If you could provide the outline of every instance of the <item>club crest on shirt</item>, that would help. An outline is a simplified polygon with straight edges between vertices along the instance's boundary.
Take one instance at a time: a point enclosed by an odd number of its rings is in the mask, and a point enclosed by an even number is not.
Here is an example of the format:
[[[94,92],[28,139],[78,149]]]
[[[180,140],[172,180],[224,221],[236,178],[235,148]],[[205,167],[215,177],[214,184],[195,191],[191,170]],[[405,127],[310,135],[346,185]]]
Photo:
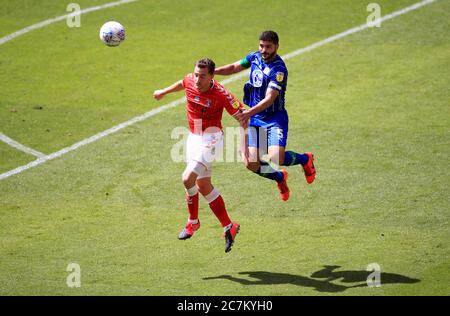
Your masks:
[[[261,87],[263,82],[263,74],[261,70],[257,69],[253,71],[252,76],[253,86],[256,87]]]
[[[240,108],[240,104],[239,101],[235,100],[232,104],[232,107],[236,109],[239,109]]]
[[[197,104],[204,107],[208,107],[208,108],[212,106],[213,101],[210,99],[208,99],[202,98],[198,96],[194,96],[190,94],[188,94],[187,93],[188,99],[192,100]]]
[[[284,79],[284,73],[282,72],[277,72],[276,75],[276,80],[281,83]]]

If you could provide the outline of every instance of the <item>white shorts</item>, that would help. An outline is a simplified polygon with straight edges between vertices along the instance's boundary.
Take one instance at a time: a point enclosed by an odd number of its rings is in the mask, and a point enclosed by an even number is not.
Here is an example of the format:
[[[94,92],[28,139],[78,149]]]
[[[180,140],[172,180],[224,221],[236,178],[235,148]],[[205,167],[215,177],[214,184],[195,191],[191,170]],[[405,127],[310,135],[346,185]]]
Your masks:
[[[223,146],[223,131],[213,133],[204,133],[201,135],[194,134],[190,132],[187,139],[186,150],[186,160],[188,167],[193,171],[198,174],[198,179],[207,177],[211,177],[212,169],[212,162],[222,154]],[[194,164],[196,166],[198,161],[204,168],[193,168]]]

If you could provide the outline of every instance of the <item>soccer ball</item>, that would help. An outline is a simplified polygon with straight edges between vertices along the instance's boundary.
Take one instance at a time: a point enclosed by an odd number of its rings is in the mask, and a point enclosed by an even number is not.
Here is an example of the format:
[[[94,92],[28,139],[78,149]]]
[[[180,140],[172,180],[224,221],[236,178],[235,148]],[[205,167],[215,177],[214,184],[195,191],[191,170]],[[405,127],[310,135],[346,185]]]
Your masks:
[[[108,22],[107,22],[101,27],[100,32],[100,39],[108,46],[118,46],[121,42],[125,40],[125,30],[123,26],[119,23],[114,21],[110,21]]]

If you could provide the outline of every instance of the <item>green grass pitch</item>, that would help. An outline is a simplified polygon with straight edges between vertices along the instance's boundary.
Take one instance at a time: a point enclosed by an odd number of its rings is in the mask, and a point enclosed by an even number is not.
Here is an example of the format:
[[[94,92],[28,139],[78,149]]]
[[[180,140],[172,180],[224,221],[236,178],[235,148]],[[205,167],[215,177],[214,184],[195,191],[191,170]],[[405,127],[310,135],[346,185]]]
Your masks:
[[[287,99],[290,122],[288,149],[315,152],[318,175],[313,185],[307,185],[300,168],[288,167],[291,199],[281,203],[274,183],[249,173],[240,161],[215,163],[213,183],[223,195],[231,217],[242,225],[232,251],[225,255],[221,227],[203,199],[199,200],[202,227],[190,241],[177,241],[177,236],[187,217],[181,175],[185,164],[171,161],[170,150],[179,140],[170,138],[173,128],[187,126],[183,104],[62,156],[0,181],[0,295],[450,295],[450,132],[450,2],[440,0],[419,9],[288,60],[289,77]],[[152,92],[173,82],[192,70],[194,61],[207,55],[219,65],[233,62],[256,50],[260,31],[274,28],[279,34],[281,56],[366,22],[368,0],[331,1],[181,1],[143,0],[81,15],[81,28],[68,28],[64,20],[33,31],[0,45],[0,133],[44,154],[50,154],[122,122],[183,96],[182,92],[158,102],[151,98]],[[38,22],[67,13],[67,4],[59,1],[0,0],[0,38]],[[105,47],[98,38],[99,27],[108,20],[117,20],[125,26],[128,38],[118,48]],[[37,159],[0,141],[0,174]],[[70,262],[81,266],[81,288],[69,288],[66,283]],[[367,287],[367,265],[377,263],[381,268],[381,287]],[[379,1],[383,15],[411,5],[420,0]],[[241,99],[243,78],[226,86]],[[112,1],[78,1],[82,9]],[[237,124],[224,113],[224,126],[233,127]]]

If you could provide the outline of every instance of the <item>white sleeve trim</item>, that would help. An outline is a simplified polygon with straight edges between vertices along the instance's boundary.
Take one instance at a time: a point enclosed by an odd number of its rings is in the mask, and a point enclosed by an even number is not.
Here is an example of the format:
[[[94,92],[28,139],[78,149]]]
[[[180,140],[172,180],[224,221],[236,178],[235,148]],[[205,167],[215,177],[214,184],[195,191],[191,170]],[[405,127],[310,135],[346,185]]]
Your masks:
[[[269,85],[269,87],[275,88],[279,90],[282,90],[282,87],[278,85],[273,82],[270,82]]]

